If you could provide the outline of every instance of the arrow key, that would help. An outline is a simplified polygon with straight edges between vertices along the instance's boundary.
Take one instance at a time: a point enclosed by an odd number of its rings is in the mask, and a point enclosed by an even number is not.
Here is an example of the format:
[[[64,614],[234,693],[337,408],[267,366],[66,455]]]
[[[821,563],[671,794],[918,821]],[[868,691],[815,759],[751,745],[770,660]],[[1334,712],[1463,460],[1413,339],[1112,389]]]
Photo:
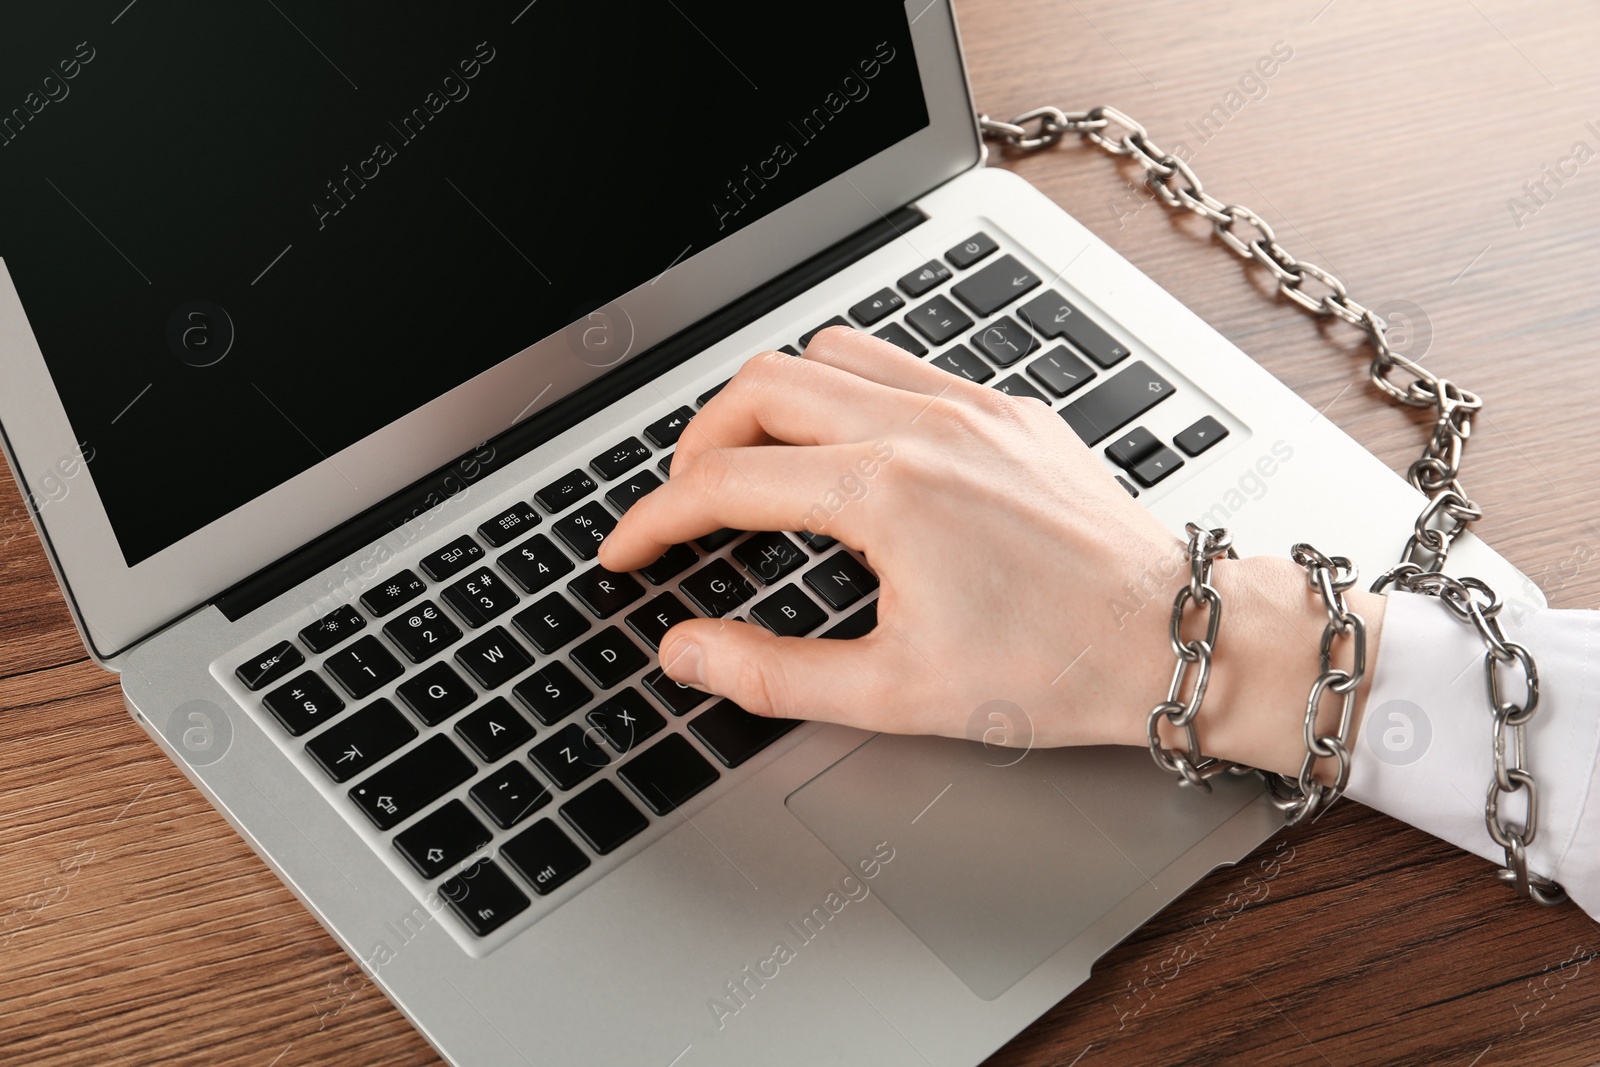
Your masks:
[[[1209,415],[1202,418],[1174,437],[1174,443],[1185,453],[1190,456],[1197,456],[1228,436],[1229,430],[1215,418]]]
[[[394,838],[394,845],[423,878],[431,880],[490,842],[492,836],[459,800],[453,800]]]
[[[1133,466],[1130,471],[1136,481],[1146,488],[1153,486],[1179,468],[1183,466],[1184,461],[1169,448],[1162,446]]]

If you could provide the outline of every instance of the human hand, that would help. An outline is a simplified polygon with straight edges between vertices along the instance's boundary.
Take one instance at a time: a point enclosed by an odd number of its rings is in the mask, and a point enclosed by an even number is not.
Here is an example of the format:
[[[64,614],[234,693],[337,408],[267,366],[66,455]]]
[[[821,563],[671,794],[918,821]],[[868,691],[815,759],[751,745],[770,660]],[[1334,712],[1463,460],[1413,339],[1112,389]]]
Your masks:
[[[728,698],[756,714],[819,719],[882,731],[964,736],[975,711],[993,701],[1010,701],[1031,721],[1017,741],[1043,745],[1145,742],[1148,711],[1163,696],[1175,662],[1166,629],[1185,554],[1182,543],[1121,488],[1058,415],[1036,400],[1013,398],[939,370],[886,342],[840,327],[818,333],[800,359],[770,352],[754,357],[694,419],[679,441],[669,482],[634,504],[599,550],[601,564],[618,572],[645,566],[669,546],[720,529],[815,530],[863,552],[881,581],[877,629],[848,642],[776,637],[755,624],[696,619],[673,626],[661,643],[661,661],[670,677]],[[1288,560],[1218,561],[1213,575],[1228,609],[1201,728],[1209,753],[1296,772],[1303,752],[1295,719],[1314,671],[1322,619],[1307,595],[1303,573]],[[1256,728],[1267,713],[1284,723],[1267,743]]]

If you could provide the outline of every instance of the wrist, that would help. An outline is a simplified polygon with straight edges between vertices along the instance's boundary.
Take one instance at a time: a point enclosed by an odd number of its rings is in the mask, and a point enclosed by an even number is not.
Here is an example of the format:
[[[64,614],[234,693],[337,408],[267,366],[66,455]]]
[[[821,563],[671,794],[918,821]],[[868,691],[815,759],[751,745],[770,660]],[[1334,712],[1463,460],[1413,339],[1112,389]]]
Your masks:
[[[1216,559],[1211,582],[1223,602],[1223,613],[1207,693],[1196,724],[1202,753],[1235,763],[1288,775],[1298,775],[1306,754],[1303,725],[1309,689],[1319,673],[1319,649],[1327,618],[1320,596],[1308,586],[1304,569],[1286,558],[1257,557],[1241,560]],[[1363,618],[1367,629],[1366,674],[1357,688],[1349,743],[1353,747],[1360,726],[1381,635],[1385,598],[1356,587],[1344,593],[1350,610]],[[1323,696],[1318,713],[1318,735],[1335,734],[1342,701],[1336,693]],[[1323,760],[1317,767],[1317,778],[1331,782],[1337,769],[1334,760]],[[1336,640],[1333,666],[1349,665],[1348,644]],[[1162,738],[1169,747],[1181,747],[1179,732],[1162,723]]]

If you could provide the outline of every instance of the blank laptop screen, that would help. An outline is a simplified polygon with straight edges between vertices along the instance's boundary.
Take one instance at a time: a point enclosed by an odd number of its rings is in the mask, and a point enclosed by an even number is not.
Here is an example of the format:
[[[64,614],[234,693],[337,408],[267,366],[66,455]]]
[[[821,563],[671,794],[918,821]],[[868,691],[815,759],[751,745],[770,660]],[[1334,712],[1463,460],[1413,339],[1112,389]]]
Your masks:
[[[93,450],[95,480],[127,564],[133,565],[928,124],[906,13],[899,2],[812,3],[783,9],[704,0],[339,4],[270,0],[223,4],[193,0],[113,0],[92,4],[36,4],[4,14],[0,43],[0,254],[5,260],[77,437]]]

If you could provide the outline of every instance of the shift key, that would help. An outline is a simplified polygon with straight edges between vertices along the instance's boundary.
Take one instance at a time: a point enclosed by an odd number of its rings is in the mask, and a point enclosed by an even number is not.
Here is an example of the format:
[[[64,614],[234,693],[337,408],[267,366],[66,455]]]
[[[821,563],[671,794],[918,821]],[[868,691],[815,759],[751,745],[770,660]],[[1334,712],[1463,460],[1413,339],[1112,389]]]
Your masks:
[[[1175,388],[1142,360],[1132,364],[1061,411],[1060,415],[1088,446],[1095,445],[1172,394]]]
[[[383,768],[349,791],[350,797],[379,830],[389,830],[473,775],[476,765],[445,736],[435,735]]]

